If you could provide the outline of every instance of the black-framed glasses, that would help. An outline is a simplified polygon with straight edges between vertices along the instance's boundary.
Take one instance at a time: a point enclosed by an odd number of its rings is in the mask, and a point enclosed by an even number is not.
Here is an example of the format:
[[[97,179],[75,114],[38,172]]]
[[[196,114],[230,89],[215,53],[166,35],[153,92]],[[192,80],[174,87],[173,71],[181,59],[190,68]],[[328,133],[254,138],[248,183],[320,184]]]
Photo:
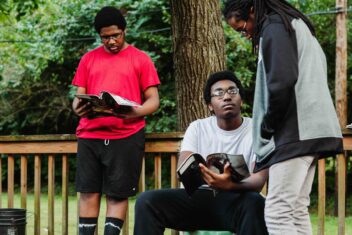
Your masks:
[[[104,36],[100,36],[100,37],[103,42],[107,42],[111,39],[114,40],[121,39],[123,37],[124,33],[125,32],[119,32],[121,33],[112,34],[114,35]]]
[[[215,90],[216,91],[212,92],[211,97],[216,97],[220,99],[222,99],[225,95],[227,92],[231,97],[237,95],[239,93],[239,89],[235,87],[231,87],[233,88],[229,88],[226,90],[221,90],[223,89]]]
[[[247,29],[246,28],[247,22],[246,20],[242,28],[240,29],[235,29],[235,30],[245,36],[247,35]]]

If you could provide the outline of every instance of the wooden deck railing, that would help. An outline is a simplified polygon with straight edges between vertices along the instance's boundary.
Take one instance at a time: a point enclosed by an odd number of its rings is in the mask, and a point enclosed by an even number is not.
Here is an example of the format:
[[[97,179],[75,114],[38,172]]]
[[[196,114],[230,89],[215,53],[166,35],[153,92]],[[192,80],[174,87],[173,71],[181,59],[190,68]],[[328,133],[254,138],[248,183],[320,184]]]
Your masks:
[[[21,208],[27,208],[27,176],[29,171],[34,171],[34,235],[41,235],[40,225],[41,213],[41,181],[42,169],[47,169],[48,187],[48,224],[47,226],[49,235],[54,235],[55,217],[54,207],[55,183],[55,169],[61,169],[62,171],[62,234],[68,235],[68,216],[70,212],[68,205],[68,190],[69,186],[68,177],[69,168],[68,161],[70,156],[75,156],[77,146],[75,135],[42,135],[38,136],[0,136],[0,182],[2,182],[2,165],[7,158],[7,206],[3,205],[1,200],[4,189],[0,186],[0,208],[4,207],[13,208],[14,206],[15,159],[20,157],[20,166],[21,170],[20,183],[20,201]],[[155,188],[162,188],[162,176],[161,172],[163,158],[170,158],[170,165],[171,175],[169,180],[171,187],[178,187],[178,182],[176,176],[177,154],[179,150],[183,135],[183,133],[162,133],[158,134],[146,134],[145,156],[142,169],[139,188],[140,191],[145,191],[145,159],[151,156],[154,160],[154,182]],[[346,177],[346,154],[337,155],[338,177],[338,219],[339,223],[338,234],[345,235],[345,207]],[[318,235],[324,235],[325,204],[325,160],[320,160],[318,164],[318,180],[319,184],[318,189]],[[352,131],[344,130],[344,146],[345,150],[352,150]],[[34,169],[28,169],[28,159],[34,157]],[[42,167],[43,157],[47,157],[47,167]],[[57,158],[61,158],[61,166],[56,167],[55,164]],[[128,227],[124,225],[123,234],[129,235]],[[128,219],[124,223],[128,225]],[[174,230],[172,233],[177,234]]]

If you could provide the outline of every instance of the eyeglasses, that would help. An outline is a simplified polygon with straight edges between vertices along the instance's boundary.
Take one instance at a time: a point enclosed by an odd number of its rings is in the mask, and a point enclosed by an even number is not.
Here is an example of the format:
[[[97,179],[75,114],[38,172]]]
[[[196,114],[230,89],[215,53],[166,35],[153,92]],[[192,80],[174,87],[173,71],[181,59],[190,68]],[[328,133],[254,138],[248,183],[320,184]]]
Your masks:
[[[110,39],[114,40],[121,39],[123,37],[124,33],[125,32],[120,32],[122,33],[117,33],[112,35],[106,36],[100,36],[100,37],[103,42],[107,42],[111,40]]]
[[[243,29],[236,30],[243,35],[246,35],[247,33],[246,26],[247,22],[246,20],[242,28]]]
[[[226,90],[221,90],[223,89],[215,90],[211,95],[211,97],[219,97],[217,98],[222,99],[224,97],[226,93],[230,95],[232,97],[238,94],[239,93],[239,89],[237,88],[229,88]]]

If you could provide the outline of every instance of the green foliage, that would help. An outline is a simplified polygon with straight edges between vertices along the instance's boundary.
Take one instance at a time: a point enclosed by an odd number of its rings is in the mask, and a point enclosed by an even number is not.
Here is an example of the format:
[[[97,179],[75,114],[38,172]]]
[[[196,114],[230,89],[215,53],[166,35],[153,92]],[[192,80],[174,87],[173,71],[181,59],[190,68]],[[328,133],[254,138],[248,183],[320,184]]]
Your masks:
[[[150,133],[151,132],[170,132],[175,131],[176,124],[176,105],[174,101],[167,98],[161,97],[160,100],[160,108],[153,114],[147,117],[147,121],[148,125],[146,127],[146,132]],[[163,118],[160,117],[165,117]]]

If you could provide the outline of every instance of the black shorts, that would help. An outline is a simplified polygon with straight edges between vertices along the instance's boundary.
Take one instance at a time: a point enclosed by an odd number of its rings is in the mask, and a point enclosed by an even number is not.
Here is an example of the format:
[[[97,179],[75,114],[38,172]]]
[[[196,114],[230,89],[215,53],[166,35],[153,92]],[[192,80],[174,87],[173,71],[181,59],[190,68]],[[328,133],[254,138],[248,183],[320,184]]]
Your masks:
[[[144,128],[138,132],[126,138],[109,140],[97,139],[85,139],[79,138],[78,141],[76,177],[76,191],[83,193],[102,193],[115,198],[125,198],[136,195],[138,189],[138,185],[144,152],[145,140]]]

